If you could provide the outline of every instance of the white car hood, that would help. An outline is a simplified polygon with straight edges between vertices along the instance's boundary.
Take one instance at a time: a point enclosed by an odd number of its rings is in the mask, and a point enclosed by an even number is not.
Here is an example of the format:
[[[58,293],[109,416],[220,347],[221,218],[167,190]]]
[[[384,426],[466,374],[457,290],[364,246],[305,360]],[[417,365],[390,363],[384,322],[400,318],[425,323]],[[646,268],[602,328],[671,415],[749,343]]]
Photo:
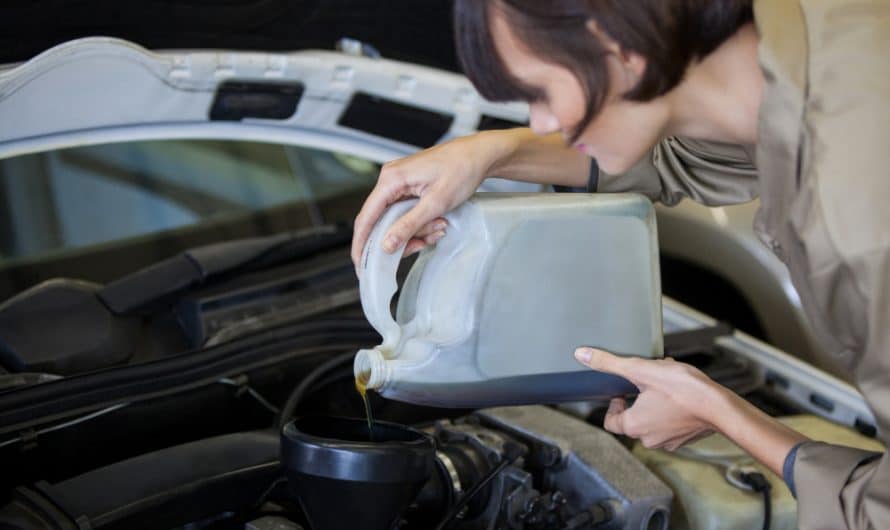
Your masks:
[[[346,141],[370,158],[382,161],[415,151],[417,147],[342,126],[337,123],[353,96],[360,93],[452,116],[451,127],[439,141],[474,132],[483,116],[523,123],[528,117],[526,104],[491,104],[480,98],[466,78],[456,74],[410,64],[323,51],[303,51],[286,54],[224,51],[152,52],[124,40],[96,37],[72,41],[50,49],[25,63],[0,69],[0,158],[49,149],[92,143],[174,137],[211,138],[244,138],[247,134],[252,140],[292,143],[298,133],[302,142],[326,147]],[[275,83],[301,82],[304,92],[295,113],[285,120],[247,119],[239,121],[210,121],[209,113],[218,85],[229,80]]]

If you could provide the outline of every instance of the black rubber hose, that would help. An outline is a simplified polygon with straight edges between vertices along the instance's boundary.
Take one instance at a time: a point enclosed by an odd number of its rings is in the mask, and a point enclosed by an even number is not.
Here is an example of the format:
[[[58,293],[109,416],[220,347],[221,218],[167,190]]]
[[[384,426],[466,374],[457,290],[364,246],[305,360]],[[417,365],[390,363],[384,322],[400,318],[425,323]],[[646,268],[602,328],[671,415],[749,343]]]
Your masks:
[[[769,489],[765,489],[761,492],[764,499],[764,517],[763,530],[770,530],[771,514],[771,495]]]
[[[742,481],[749,485],[753,490],[762,494],[764,502],[764,513],[763,530],[770,530],[771,516],[771,492],[772,486],[764,475],[758,472],[753,472],[749,473],[743,473],[741,476]]]
[[[307,395],[308,395],[325,388],[330,385],[346,379],[348,379],[354,383],[354,372],[352,366],[346,365],[346,366],[331,372],[327,377],[319,379],[311,388],[307,390]]]
[[[304,377],[291,393],[288,397],[279,414],[276,425],[280,431],[291,418],[299,403],[315,383],[329,372],[353,360],[357,352],[351,351],[336,356],[321,364]]]
[[[503,460],[487,474],[454,504],[446,515],[436,527],[436,530],[446,530],[462,510],[475,496],[507,467],[516,461],[523,454],[523,449],[517,445],[512,443],[507,443],[504,447],[505,454]]]

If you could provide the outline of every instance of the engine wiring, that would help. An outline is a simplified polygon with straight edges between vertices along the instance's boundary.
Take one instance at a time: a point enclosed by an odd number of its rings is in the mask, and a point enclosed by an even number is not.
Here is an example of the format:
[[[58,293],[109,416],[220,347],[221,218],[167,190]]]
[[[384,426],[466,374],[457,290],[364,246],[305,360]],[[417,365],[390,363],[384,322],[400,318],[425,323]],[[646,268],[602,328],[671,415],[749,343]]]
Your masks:
[[[259,403],[274,415],[277,416],[280,412],[279,408],[274,405],[267,399],[252,387],[248,385],[246,376],[239,376],[235,379],[229,378],[222,378],[217,381],[218,383],[235,387],[239,389],[243,389]]]
[[[130,401],[113,405],[105,408],[74,419],[58,424],[34,431],[34,435],[38,436],[71,427],[113,412],[121,409],[130,405]],[[24,441],[29,437],[23,436],[19,436],[0,443],[1,448]]]
[[[329,372],[342,366],[350,362],[355,357],[355,351],[351,350],[330,359],[315,368],[309,374],[305,376],[290,394],[277,417],[276,425],[278,429],[282,429],[286,423],[290,420],[298,405],[303,398],[316,383]]]
[[[318,378],[324,375],[332,368],[346,363],[354,353],[339,356],[324,364],[307,377],[307,385],[299,385],[284,409],[291,411],[286,416],[281,414],[281,410],[272,403],[249,384],[246,375],[219,378],[216,383],[241,389],[247,393],[277,418],[282,417],[289,417],[298,402],[309,387],[315,383]],[[21,435],[0,442],[0,449],[12,445],[23,442],[32,438],[78,425],[129,406],[132,402],[122,402],[64,422],[33,431],[26,435]]]
[[[19,436],[0,442],[0,449],[12,445],[23,442],[29,438],[42,435],[72,427],[121,409],[130,405],[130,401],[113,405],[71,420],[34,431],[30,436]],[[250,395],[259,403],[273,414],[277,416],[280,410],[253,388],[246,384],[246,377],[244,381],[225,377],[218,380],[217,383],[244,389]]]

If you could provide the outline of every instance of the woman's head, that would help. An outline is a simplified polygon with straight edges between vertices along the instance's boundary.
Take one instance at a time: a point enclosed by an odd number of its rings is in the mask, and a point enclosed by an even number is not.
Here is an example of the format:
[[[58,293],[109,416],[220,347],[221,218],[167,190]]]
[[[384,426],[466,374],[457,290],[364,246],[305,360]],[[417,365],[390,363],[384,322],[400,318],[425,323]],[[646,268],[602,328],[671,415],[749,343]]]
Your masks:
[[[624,171],[657,141],[665,124],[667,110],[657,102],[680,83],[690,65],[712,52],[752,18],[750,0],[455,0],[455,27],[459,55],[465,72],[483,96],[494,101],[526,101],[531,104],[532,126],[539,133],[561,132],[568,142],[575,143],[597,157],[608,172]]]

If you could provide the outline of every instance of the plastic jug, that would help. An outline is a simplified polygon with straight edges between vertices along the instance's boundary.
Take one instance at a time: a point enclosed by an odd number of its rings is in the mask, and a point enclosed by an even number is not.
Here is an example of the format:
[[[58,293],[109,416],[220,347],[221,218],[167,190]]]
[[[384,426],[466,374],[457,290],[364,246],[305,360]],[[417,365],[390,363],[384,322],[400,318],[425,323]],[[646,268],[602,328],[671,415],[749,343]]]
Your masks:
[[[357,383],[395,400],[440,407],[474,407],[601,399],[637,392],[634,386],[622,378],[592,371],[576,362],[572,351],[580,345],[598,346],[617,354],[650,357],[662,357],[661,299],[655,215],[650,201],[634,194],[540,194],[480,194],[445,216],[449,224],[446,235],[433,247],[423,251],[411,268],[400,295],[394,320],[390,303],[397,289],[396,274],[402,250],[386,255],[380,243],[388,228],[417,201],[398,202],[385,212],[368,239],[360,265],[360,295],[365,316],[383,338],[382,345],[358,353],[353,366]]]

